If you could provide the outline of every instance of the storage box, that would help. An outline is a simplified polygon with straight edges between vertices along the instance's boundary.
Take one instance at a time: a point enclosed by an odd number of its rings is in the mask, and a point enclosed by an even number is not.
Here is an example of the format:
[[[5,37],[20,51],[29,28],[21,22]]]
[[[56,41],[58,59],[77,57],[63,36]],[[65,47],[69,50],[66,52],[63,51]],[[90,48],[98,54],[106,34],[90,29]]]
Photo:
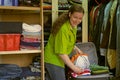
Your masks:
[[[18,0],[0,0],[0,5],[5,6],[18,6]]]
[[[21,34],[22,32],[22,22],[0,22],[0,34],[7,34],[5,33],[12,34],[10,33],[15,34]]]
[[[19,49],[20,45],[20,36],[22,35],[18,34],[0,34],[0,51],[8,51],[19,50],[20,48]]]

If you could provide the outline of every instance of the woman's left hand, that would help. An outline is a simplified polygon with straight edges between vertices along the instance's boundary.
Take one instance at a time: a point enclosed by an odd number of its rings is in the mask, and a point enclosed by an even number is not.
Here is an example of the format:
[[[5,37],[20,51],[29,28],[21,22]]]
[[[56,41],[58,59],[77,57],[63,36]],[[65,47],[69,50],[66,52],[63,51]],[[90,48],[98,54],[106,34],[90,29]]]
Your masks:
[[[76,52],[77,53],[84,54],[84,52],[80,50],[76,45],[74,48],[74,49]]]

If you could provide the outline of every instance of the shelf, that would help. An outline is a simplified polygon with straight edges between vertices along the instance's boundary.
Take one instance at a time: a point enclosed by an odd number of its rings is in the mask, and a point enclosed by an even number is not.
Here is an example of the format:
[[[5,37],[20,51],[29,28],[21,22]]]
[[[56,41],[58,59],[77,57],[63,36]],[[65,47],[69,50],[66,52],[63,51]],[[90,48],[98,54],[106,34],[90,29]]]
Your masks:
[[[41,50],[24,50],[20,51],[0,51],[0,55],[13,54],[32,54],[37,53],[41,53]]]
[[[43,27],[43,5],[42,7],[43,0],[40,0],[40,6],[36,7],[26,6],[0,6],[0,22],[5,22],[3,21],[10,22],[16,22],[14,21],[20,22],[24,22],[30,24],[40,24],[42,29],[41,33],[43,33],[40,35],[43,35],[39,38],[41,38],[41,42],[40,45],[41,45],[39,50],[25,50],[9,51],[0,51],[0,64],[15,64],[21,67],[24,67],[29,66],[32,62],[32,61],[35,56],[40,56],[40,60],[39,60],[41,68],[41,72],[38,76],[42,77],[41,78],[41,80],[45,80],[44,77],[44,72],[45,74],[44,69],[44,44],[43,40],[44,42]]]
[[[0,6],[0,10],[1,9],[14,10],[29,10],[36,11],[40,11],[40,7],[31,7],[19,6]]]
[[[68,12],[68,10],[58,10],[58,12]],[[45,12],[52,12],[52,10],[42,10]]]

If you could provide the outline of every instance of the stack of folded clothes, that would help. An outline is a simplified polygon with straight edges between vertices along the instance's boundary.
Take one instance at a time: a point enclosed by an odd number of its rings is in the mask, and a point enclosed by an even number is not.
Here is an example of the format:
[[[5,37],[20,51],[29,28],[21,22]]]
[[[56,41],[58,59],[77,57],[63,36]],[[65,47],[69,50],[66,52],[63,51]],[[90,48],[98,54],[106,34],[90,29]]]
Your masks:
[[[22,67],[22,72],[20,76],[20,80],[38,80],[40,80],[35,78],[40,78],[40,72],[32,72],[29,67]],[[33,79],[33,78],[34,78],[35,79]]]
[[[31,25],[25,24],[27,23],[23,23],[22,27],[23,29],[21,40],[21,42],[20,46],[21,50],[36,50],[40,49],[41,37],[41,26],[37,24]]]
[[[89,69],[84,69],[83,72],[79,73],[80,74],[73,72],[71,72],[72,77],[83,76],[96,75],[100,74],[104,74],[109,73],[109,68],[106,66],[102,66],[95,64],[91,64],[89,67]]]
[[[40,56],[35,56],[33,59],[32,63],[29,65],[29,67],[31,70],[31,72],[41,72],[40,67],[41,69],[40,62]]]
[[[109,68],[106,66],[100,66],[96,64],[91,64],[93,65],[90,65],[91,74],[96,75],[96,74],[100,74],[109,73]]]
[[[72,77],[82,76],[86,76],[91,75],[91,70],[89,69],[84,69],[83,72],[79,73],[72,72],[72,74],[71,72]]]
[[[41,72],[40,67],[41,69],[40,62],[40,56],[38,55],[39,56],[35,56],[33,59],[31,64],[27,67],[22,67],[22,74],[20,76],[21,80],[40,80],[40,76]]]

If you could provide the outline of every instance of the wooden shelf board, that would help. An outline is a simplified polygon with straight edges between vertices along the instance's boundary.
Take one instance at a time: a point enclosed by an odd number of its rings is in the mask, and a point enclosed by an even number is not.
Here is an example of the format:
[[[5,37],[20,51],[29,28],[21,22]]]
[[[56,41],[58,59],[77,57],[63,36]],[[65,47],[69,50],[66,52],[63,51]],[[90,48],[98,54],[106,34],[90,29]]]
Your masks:
[[[32,53],[30,54],[37,53],[41,53],[41,50],[24,50],[20,51],[0,51],[0,55],[13,54],[27,54]]]
[[[58,12],[68,12],[68,10],[58,10]],[[52,12],[52,10],[42,10],[45,12]]]
[[[31,7],[19,6],[0,6],[0,10],[1,9],[14,10],[31,10],[36,11],[40,11],[40,7]]]

